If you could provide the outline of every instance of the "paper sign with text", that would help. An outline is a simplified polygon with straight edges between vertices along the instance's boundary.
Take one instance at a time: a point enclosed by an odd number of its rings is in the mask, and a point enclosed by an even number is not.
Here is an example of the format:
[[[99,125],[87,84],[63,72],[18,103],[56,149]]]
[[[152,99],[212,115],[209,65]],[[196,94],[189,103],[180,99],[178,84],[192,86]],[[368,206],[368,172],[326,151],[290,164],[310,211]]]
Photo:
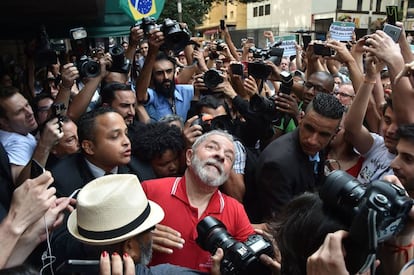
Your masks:
[[[296,43],[296,38],[294,35],[291,35],[287,36],[278,36],[274,37],[274,40],[277,41],[282,41],[282,43],[279,47],[284,49],[284,56],[291,56],[296,55],[296,46],[295,41]]]
[[[351,22],[333,22],[331,25],[329,30],[331,39],[337,40],[340,41],[352,41],[352,37],[355,29],[355,24]]]

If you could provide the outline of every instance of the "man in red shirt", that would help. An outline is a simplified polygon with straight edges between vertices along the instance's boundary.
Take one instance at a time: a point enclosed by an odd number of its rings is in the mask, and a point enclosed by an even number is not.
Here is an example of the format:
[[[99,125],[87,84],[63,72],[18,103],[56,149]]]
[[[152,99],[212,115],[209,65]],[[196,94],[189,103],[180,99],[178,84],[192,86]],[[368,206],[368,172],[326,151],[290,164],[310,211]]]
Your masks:
[[[220,131],[211,131],[199,137],[193,145],[186,153],[187,170],[182,178],[164,178],[146,181],[141,184],[148,198],[159,204],[165,210],[165,218],[154,232],[154,252],[151,264],[168,263],[205,271],[209,271],[212,263],[210,253],[200,248],[196,242],[197,234],[196,225],[207,216],[212,216],[222,221],[230,235],[239,241],[245,241],[249,235],[254,234],[254,230],[242,205],[236,200],[222,193],[218,189],[227,179],[232,168],[235,151],[232,136]]]

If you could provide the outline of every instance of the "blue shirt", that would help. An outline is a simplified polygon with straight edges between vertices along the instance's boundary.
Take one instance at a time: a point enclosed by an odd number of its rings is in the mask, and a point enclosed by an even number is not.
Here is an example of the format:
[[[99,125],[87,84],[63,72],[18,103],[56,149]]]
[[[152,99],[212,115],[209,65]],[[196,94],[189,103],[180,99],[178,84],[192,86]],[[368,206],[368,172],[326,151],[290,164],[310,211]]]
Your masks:
[[[164,116],[169,114],[173,114],[172,106],[166,97],[157,93],[156,91],[151,88],[147,88],[148,96],[148,102],[144,106],[150,117],[152,121],[157,121]],[[176,88],[174,92],[174,97],[176,113],[178,115],[186,122],[187,117],[187,113],[190,108],[190,104],[194,94],[194,90],[192,85],[176,85]]]

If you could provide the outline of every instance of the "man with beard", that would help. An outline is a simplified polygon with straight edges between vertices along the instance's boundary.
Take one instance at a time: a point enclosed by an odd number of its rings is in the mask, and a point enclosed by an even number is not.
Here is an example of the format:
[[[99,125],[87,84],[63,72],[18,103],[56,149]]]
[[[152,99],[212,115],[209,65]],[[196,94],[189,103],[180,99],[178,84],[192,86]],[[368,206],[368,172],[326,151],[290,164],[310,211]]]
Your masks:
[[[414,198],[414,124],[406,124],[408,125],[403,125],[398,128],[397,135],[400,138],[396,147],[397,154],[395,158],[391,163],[391,167],[398,178],[406,190],[410,197]]]
[[[145,108],[150,116],[151,120],[156,121],[168,114],[178,114],[185,122],[187,118],[187,113],[190,107],[190,103],[194,94],[194,90],[192,85],[175,85],[175,65],[164,52],[159,52],[159,48],[164,42],[164,37],[162,31],[152,30],[148,40],[149,46],[148,54],[141,72],[136,81],[136,93],[138,102],[144,104]]]
[[[78,195],[76,209],[71,214],[67,222],[67,227],[72,237],[84,244],[86,248],[83,253],[78,254],[77,259],[107,259],[121,254],[124,260],[133,260],[135,267],[133,274],[200,274],[199,272],[181,267],[170,265],[161,265],[150,268],[146,267],[152,257],[152,236],[151,232],[156,224],[164,218],[164,211],[160,206],[152,201],[148,200],[136,176],[124,174],[125,175],[108,175],[94,180],[85,185]],[[89,270],[83,270],[84,274],[94,274]],[[70,272],[69,267],[65,267],[63,271]]]
[[[243,206],[233,198],[221,193],[218,189],[227,179],[232,168],[235,155],[235,150],[232,136],[222,131],[214,130],[199,137],[194,143],[191,149],[187,149],[186,156],[187,168],[183,177],[173,178],[165,178],[146,181],[141,183],[148,198],[159,204],[165,210],[165,217],[161,224],[157,226],[153,233],[154,253],[151,265],[163,263],[169,263],[204,271],[209,271],[212,264],[210,253],[199,247],[196,242],[197,233],[196,229],[197,223],[207,216],[212,216],[222,221],[230,235],[239,241],[244,241],[254,232]]]

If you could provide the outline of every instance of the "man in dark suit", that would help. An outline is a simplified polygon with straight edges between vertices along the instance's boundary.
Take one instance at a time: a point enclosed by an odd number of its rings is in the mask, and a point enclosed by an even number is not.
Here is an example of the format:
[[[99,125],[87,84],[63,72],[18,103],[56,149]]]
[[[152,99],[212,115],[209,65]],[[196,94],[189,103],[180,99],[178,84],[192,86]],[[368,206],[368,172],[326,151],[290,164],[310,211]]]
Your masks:
[[[107,174],[124,174],[129,173],[137,175],[140,180],[155,178],[148,175],[146,168],[141,166],[131,159],[131,144],[127,135],[128,129],[124,119],[119,113],[108,107],[102,107],[82,115],[78,122],[78,134],[81,152],[67,157],[58,162],[51,170],[53,176],[55,180],[54,185],[56,188],[58,196],[69,196],[76,190],[81,188],[93,179],[101,177]],[[52,240],[53,251],[56,258],[55,268],[66,259],[76,259],[81,253],[85,253],[85,247],[79,242],[72,238],[65,227],[57,229]]]
[[[344,109],[341,103],[332,95],[323,93],[319,93],[307,107],[305,116],[299,123],[299,127],[294,131],[283,136],[277,139],[268,145],[261,154],[259,158],[257,170],[257,209],[256,214],[252,222],[263,222],[270,218],[277,216],[281,208],[290,201],[293,197],[306,191],[313,191],[320,183],[324,175],[324,163],[325,157],[323,151],[337,131]]]
[[[106,174],[114,174],[129,173],[136,174],[140,180],[143,180],[156,177],[151,175],[152,171],[149,167],[145,167],[137,164],[135,160],[131,158],[131,144],[127,135],[128,131],[123,117],[112,109],[107,107],[102,107],[87,113],[82,116],[78,123],[78,134],[81,152],[65,158],[55,165],[51,171],[55,181],[55,186],[57,190],[57,194],[61,196],[68,196],[77,189],[82,187],[91,180]]]

